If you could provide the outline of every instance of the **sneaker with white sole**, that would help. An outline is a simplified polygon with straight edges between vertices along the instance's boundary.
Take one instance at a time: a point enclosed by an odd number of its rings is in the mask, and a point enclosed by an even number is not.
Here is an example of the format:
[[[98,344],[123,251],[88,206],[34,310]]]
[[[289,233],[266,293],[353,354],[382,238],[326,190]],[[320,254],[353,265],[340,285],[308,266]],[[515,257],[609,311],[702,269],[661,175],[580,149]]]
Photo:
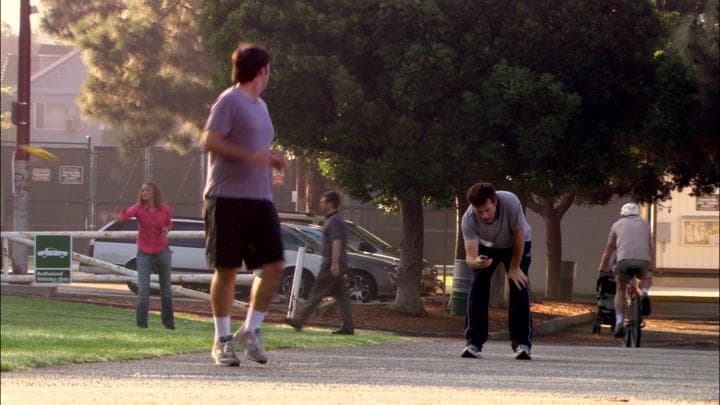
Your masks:
[[[615,325],[614,332],[614,337],[619,338],[623,338],[625,333],[624,323],[619,323]]]
[[[480,348],[473,344],[468,344],[464,349],[461,355],[461,357],[466,358],[481,358],[481,348]]]
[[[240,362],[236,355],[233,339],[229,336],[214,342],[211,352],[211,355],[215,361],[216,365],[229,366],[239,366]]]
[[[519,344],[515,349],[516,357],[516,359],[521,360],[531,360],[530,348],[526,345]]]
[[[233,336],[233,342],[240,348],[244,349],[244,352],[248,359],[263,364],[267,363],[267,358],[263,351],[262,346],[261,331],[259,328],[252,331],[245,331],[241,327]]]

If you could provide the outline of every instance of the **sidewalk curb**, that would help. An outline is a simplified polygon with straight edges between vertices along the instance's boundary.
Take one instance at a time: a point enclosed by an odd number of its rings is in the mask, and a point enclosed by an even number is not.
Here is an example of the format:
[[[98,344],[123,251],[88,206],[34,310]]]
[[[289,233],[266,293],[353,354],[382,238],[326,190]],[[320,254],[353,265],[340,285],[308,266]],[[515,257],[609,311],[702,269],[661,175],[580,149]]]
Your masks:
[[[588,312],[582,314],[571,316],[561,317],[557,317],[533,327],[533,336],[553,334],[572,326],[594,321],[596,316],[596,312]],[[498,332],[492,332],[488,334],[488,340],[510,340],[509,332],[505,331]]]

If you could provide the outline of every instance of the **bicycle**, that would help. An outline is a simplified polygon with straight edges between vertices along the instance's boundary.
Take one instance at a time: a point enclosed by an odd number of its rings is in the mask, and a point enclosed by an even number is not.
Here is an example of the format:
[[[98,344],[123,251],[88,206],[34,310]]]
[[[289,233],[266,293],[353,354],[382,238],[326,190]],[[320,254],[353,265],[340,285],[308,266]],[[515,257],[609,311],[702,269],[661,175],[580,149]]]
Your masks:
[[[641,275],[641,269],[637,267],[630,267],[625,270],[629,280],[626,287],[625,325],[624,343],[625,347],[640,347],[642,334],[641,331],[644,326],[642,315],[642,296],[637,285],[638,279]]]

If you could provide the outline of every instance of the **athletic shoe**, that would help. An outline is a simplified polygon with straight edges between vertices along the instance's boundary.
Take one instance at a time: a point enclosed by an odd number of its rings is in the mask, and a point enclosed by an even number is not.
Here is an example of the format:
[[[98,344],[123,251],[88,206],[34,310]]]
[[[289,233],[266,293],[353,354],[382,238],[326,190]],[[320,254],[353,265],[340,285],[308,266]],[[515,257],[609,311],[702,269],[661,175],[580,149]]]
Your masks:
[[[259,328],[252,331],[244,331],[241,327],[233,337],[233,341],[237,344],[239,348],[244,348],[244,352],[248,359],[264,365],[268,360],[262,349],[261,331]]]
[[[624,336],[625,329],[623,323],[620,323],[615,325],[614,333],[614,337],[619,338],[625,337]]]
[[[303,326],[297,319],[293,318],[286,318],[284,323],[292,327],[295,331],[300,332]]]
[[[516,346],[515,351],[516,355],[516,359],[521,360],[531,360],[530,349],[527,345],[521,345],[523,344]]]
[[[466,358],[481,358],[481,348],[478,347],[473,344],[468,344],[464,349],[461,355],[461,357]]]
[[[337,335],[354,335],[354,331],[349,329],[341,328],[333,331],[332,330],[332,334]]]
[[[212,348],[211,355],[215,361],[216,365],[229,366],[239,366],[240,362],[236,355],[232,337],[229,336],[221,338],[219,341],[215,341]]]
[[[643,294],[642,299],[642,315],[645,316],[649,316],[651,312],[650,298],[647,294]]]

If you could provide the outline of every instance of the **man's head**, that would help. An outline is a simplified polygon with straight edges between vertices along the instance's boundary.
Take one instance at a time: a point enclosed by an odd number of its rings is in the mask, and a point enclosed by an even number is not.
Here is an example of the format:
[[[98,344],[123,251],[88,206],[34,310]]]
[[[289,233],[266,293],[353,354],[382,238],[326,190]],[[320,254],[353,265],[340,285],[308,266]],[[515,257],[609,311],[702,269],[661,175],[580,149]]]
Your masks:
[[[258,75],[264,82],[262,88],[264,91],[270,72],[270,64],[272,59],[269,53],[264,49],[255,45],[249,44],[240,44],[237,49],[233,52],[231,59],[232,65],[231,79],[234,84],[242,84],[253,81]]]
[[[479,218],[486,223],[490,223],[495,219],[497,200],[495,189],[491,183],[477,183],[468,189],[467,196],[468,201],[472,206]]]
[[[323,193],[320,199],[320,205],[324,213],[328,214],[335,211],[339,209],[340,203],[340,194],[335,191],[328,191]]]
[[[630,216],[637,216],[640,214],[640,210],[637,204],[633,203],[627,203],[622,206],[622,207],[620,212],[621,216],[625,217]]]

